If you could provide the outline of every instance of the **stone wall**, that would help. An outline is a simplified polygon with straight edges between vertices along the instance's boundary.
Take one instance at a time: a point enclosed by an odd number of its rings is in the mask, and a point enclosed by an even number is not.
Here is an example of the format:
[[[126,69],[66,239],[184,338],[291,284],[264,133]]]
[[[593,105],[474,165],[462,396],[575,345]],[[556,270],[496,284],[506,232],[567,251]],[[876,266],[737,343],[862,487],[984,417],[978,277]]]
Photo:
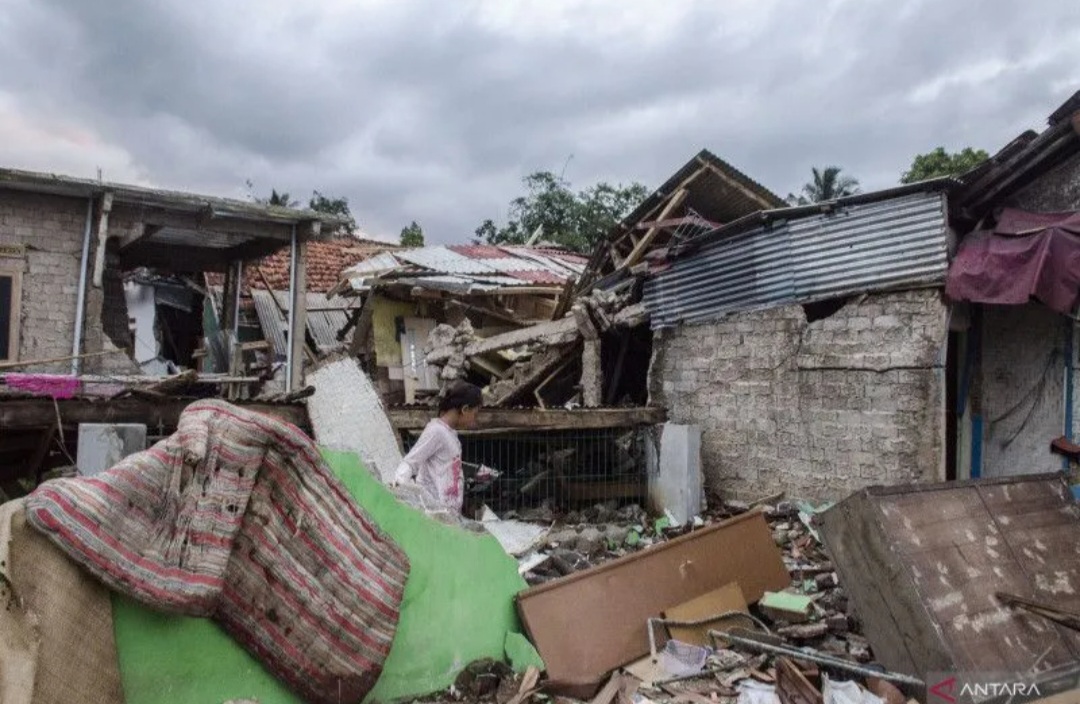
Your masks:
[[[26,251],[22,280],[19,361],[59,358],[70,355],[73,347],[82,248],[88,203],[85,199],[4,190],[0,190],[0,243],[25,245]],[[102,296],[101,314],[96,319],[88,315],[85,323],[83,352],[101,349],[108,344],[102,333],[102,318],[109,317],[114,323],[127,317],[122,291],[118,298],[97,289],[96,294]],[[130,363],[120,355],[120,360],[86,360],[85,370],[130,370]],[[59,373],[70,372],[70,361],[27,367],[26,371]],[[92,268],[96,237],[92,237],[90,264]],[[88,282],[88,300],[94,291]]]
[[[944,352],[947,341],[947,310],[937,289],[868,295],[853,299],[829,317],[808,323],[801,305],[734,314],[718,322],[659,331],[656,336],[650,379],[651,401],[667,406],[671,422],[701,425],[703,468],[710,492],[750,499],[784,490],[790,498],[839,498],[863,486],[939,479],[944,474]]]

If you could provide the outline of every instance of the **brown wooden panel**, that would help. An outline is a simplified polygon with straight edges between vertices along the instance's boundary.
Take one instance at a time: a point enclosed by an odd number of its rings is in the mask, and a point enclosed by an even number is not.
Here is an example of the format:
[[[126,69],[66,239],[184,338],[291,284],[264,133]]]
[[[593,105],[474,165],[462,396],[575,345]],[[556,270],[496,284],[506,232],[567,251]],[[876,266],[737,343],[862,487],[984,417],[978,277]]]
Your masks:
[[[697,531],[664,544],[523,592],[518,598],[518,609],[525,627],[544,660],[549,677],[560,686],[574,688],[577,693],[595,688],[608,672],[649,653],[646,619],[660,616],[663,611],[732,582],[738,583],[748,602],[756,602],[766,590],[781,590],[792,582],[761,512],[751,512],[717,525]]]

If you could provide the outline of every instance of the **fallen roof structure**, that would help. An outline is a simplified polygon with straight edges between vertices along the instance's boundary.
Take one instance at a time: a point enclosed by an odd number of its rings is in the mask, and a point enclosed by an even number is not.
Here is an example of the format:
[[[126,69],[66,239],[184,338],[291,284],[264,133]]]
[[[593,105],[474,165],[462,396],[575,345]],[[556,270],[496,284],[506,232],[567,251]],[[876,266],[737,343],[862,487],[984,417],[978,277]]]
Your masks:
[[[1023,611],[1013,611],[993,596],[999,590],[1055,604],[1062,609],[1080,610],[1080,512],[1061,474],[1044,474],[991,480],[870,488],[849,497],[820,515],[820,530],[840,578],[852,600],[876,655],[886,667],[919,676],[929,672],[1039,672],[1066,665],[1080,658],[1080,634]]]
[[[785,206],[782,199],[709,151],[704,149],[691,159],[633,211],[623,219],[595,249],[579,285],[579,292],[591,288],[600,279],[615,273],[627,271],[642,262],[648,252],[700,235],[753,212]]]

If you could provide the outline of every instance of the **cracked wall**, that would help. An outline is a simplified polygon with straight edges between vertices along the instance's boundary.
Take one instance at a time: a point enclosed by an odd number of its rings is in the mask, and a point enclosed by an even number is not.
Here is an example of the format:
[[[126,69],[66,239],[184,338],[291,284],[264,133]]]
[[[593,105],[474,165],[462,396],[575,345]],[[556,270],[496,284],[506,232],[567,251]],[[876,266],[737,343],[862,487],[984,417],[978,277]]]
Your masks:
[[[19,361],[59,358],[70,355],[73,347],[80,267],[87,206],[87,199],[0,190],[0,244],[25,245],[26,253],[22,268],[22,291],[20,312]],[[121,287],[116,286],[120,271],[107,269],[105,290],[96,289],[87,282],[87,313],[84,325],[83,353],[113,348],[105,328],[114,335],[126,330],[127,313]],[[123,353],[84,359],[83,371],[132,371],[132,363]],[[71,361],[28,367],[24,371],[70,373]],[[90,263],[91,268],[97,243],[95,235],[91,240]]]
[[[703,469],[710,492],[741,498],[756,498],[784,490],[790,498],[838,498],[864,486],[934,480],[944,477],[944,364],[949,316],[938,289],[856,296],[832,316],[809,323],[801,305],[733,314],[718,322],[658,331],[649,378],[651,402],[667,406],[671,422],[701,425]]]

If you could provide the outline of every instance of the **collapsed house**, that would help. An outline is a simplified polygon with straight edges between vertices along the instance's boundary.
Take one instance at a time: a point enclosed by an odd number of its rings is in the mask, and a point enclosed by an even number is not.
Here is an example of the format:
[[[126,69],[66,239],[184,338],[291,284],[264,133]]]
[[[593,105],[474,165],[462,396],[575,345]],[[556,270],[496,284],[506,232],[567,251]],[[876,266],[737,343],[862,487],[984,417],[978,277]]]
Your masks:
[[[460,340],[492,337],[561,316],[570,300],[570,287],[583,270],[585,259],[572,253],[550,248],[518,246],[452,245],[400,250],[375,256],[347,269],[336,292],[348,299],[362,299],[363,303],[343,332],[352,332],[352,353],[365,361],[384,400],[390,405],[410,404],[434,397],[443,382],[468,374],[482,386],[502,378],[513,361],[492,348],[490,355],[477,355],[466,371],[463,363],[450,372],[439,373],[424,359],[429,340],[438,325],[462,332]]]
[[[342,225],[338,218],[315,212],[274,207],[233,200],[15,170],[0,170],[0,372],[4,381],[0,398],[0,485],[21,477],[39,478],[54,463],[71,464],[79,423],[138,422],[165,434],[173,429],[183,404],[175,396],[185,388],[189,397],[223,393],[233,398],[253,397],[269,375],[245,372],[247,351],[239,340],[239,276],[245,264],[285,248],[293,263],[289,331],[306,329],[303,274],[307,242],[329,234]],[[204,316],[205,287],[198,280],[204,272],[223,272],[226,295],[211,326]],[[300,387],[303,334],[292,335],[282,380],[289,391]],[[214,373],[198,373],[200,362],[216,346],[221,360]],[[185,367],[191,373],[174,377],[147,376],[136,360],[150,364],[149,372]],[[129,310],[124,276],[137,303]],[[161,347],[162,330],[169,331],[168,346]],[[301,416],[290,417],[304,427]]]

